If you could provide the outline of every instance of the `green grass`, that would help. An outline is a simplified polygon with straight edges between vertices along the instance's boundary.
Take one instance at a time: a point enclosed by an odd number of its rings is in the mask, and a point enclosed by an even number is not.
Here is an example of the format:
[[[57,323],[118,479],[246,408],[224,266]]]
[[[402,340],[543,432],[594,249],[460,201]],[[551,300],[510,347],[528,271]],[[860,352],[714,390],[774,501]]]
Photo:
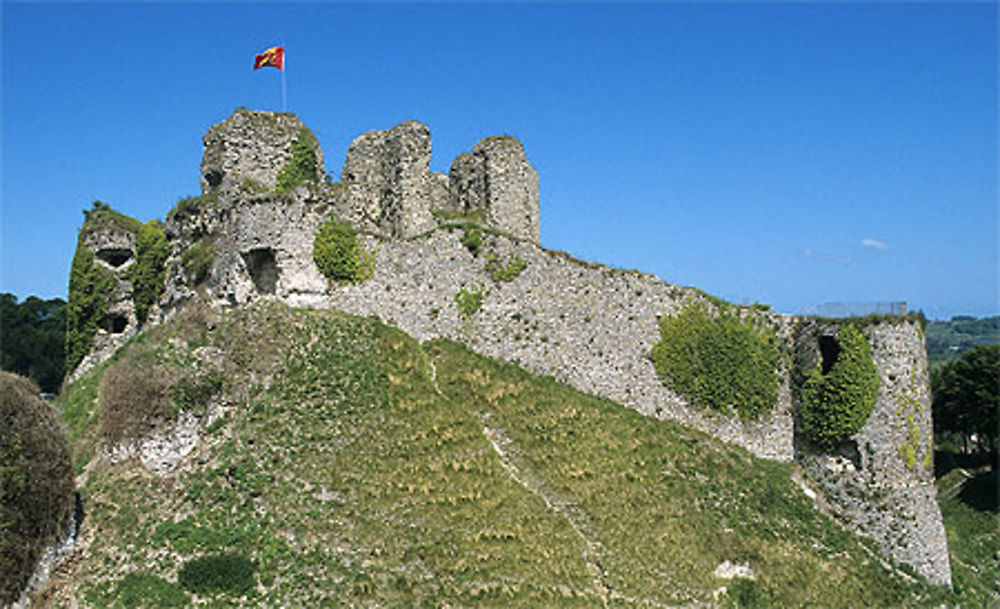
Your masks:
[[[962,605],[969,607],[1000,607],[1000,517],[997,505],[997,477],[986,468],[968,471],[959,468],[950,472],[938,480],[938,496],[948,537],[954,588],[962,600]]]
[[[135,460],[93,467],[84,489],[91,540],[79,562],[80,595],[113,600],[123,573],[141,572],[173,586],[184,565],[205,555],[237,555],[253,563],[256,585],[235,596],[192,591],[192,603],[221,603],[225,606],[445,606],[584,607],[707,603],[727,584],[726,602],[791,607],[922,606],[949,599],[943,592],[908,582],[873,559],[871,548],[817,512],[790,479],[790,466],[758,459],[681,426],[649,419],[611,402],[586,396],[546,378],[482,358],[449,341],[421,345],[405,334],[369,319],[262,303],[228,313],[209,325],[193,312],[156,328],[138,345],[127,346],[118,358],[138,357],[149,349],[168,365],[186,360],[185,350],[212,346],[224,355],[226,421],[179,470],[162,480],[147,474]],[[91,397],[100,370],[71,387],[63,410],[73,437],[87,446],[97,419]],[[723,560],[749,564],[757,576],[753,583],[718,580],[712,572]]]

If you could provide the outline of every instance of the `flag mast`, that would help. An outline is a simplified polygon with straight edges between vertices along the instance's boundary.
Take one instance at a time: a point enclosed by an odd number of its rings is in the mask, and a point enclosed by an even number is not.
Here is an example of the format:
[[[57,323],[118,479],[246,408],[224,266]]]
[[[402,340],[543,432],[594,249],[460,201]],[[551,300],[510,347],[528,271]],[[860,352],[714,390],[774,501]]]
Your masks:
[[[282,90],[282,113],[287,112],[286,78],[285,74],[287,67],[287,58],[283,52],[282,57],[281,82]],[[282,43],[282,49],[285,49],[284,43]]]

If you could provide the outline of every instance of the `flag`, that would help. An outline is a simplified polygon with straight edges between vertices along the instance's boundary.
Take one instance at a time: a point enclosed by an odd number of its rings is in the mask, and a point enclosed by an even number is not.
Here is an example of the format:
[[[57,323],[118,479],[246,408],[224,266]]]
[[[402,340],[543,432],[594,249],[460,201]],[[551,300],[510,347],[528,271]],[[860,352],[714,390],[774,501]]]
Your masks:
[[[283,71],[284,57],[284,46],[276,46],[265,50],[262,54],[255,55],[254,70],[264,67],[273,67]]]

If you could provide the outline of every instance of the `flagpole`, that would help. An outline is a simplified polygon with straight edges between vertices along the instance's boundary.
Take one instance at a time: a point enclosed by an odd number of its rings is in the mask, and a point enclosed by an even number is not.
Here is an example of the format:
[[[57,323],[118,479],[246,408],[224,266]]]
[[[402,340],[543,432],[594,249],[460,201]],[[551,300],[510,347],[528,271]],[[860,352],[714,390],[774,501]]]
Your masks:
[[[287,55],[283,54],[282,61],[281,77],[282,85],[282,112],[287,112],[286,76],[285,75],[287,67]],[[284,43],[282,43],[282,47],[284,50]]]

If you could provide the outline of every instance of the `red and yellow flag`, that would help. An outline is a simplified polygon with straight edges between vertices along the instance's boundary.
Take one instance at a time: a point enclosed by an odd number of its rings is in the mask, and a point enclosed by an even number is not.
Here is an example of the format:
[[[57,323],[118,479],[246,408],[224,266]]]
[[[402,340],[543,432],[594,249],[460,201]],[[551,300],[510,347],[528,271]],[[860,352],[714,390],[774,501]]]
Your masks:
[[[265,67],[273,67],[283,71],[284,55],[284,46],[276,46],[265,50],[262,54],[255,55],[254,70]]]

